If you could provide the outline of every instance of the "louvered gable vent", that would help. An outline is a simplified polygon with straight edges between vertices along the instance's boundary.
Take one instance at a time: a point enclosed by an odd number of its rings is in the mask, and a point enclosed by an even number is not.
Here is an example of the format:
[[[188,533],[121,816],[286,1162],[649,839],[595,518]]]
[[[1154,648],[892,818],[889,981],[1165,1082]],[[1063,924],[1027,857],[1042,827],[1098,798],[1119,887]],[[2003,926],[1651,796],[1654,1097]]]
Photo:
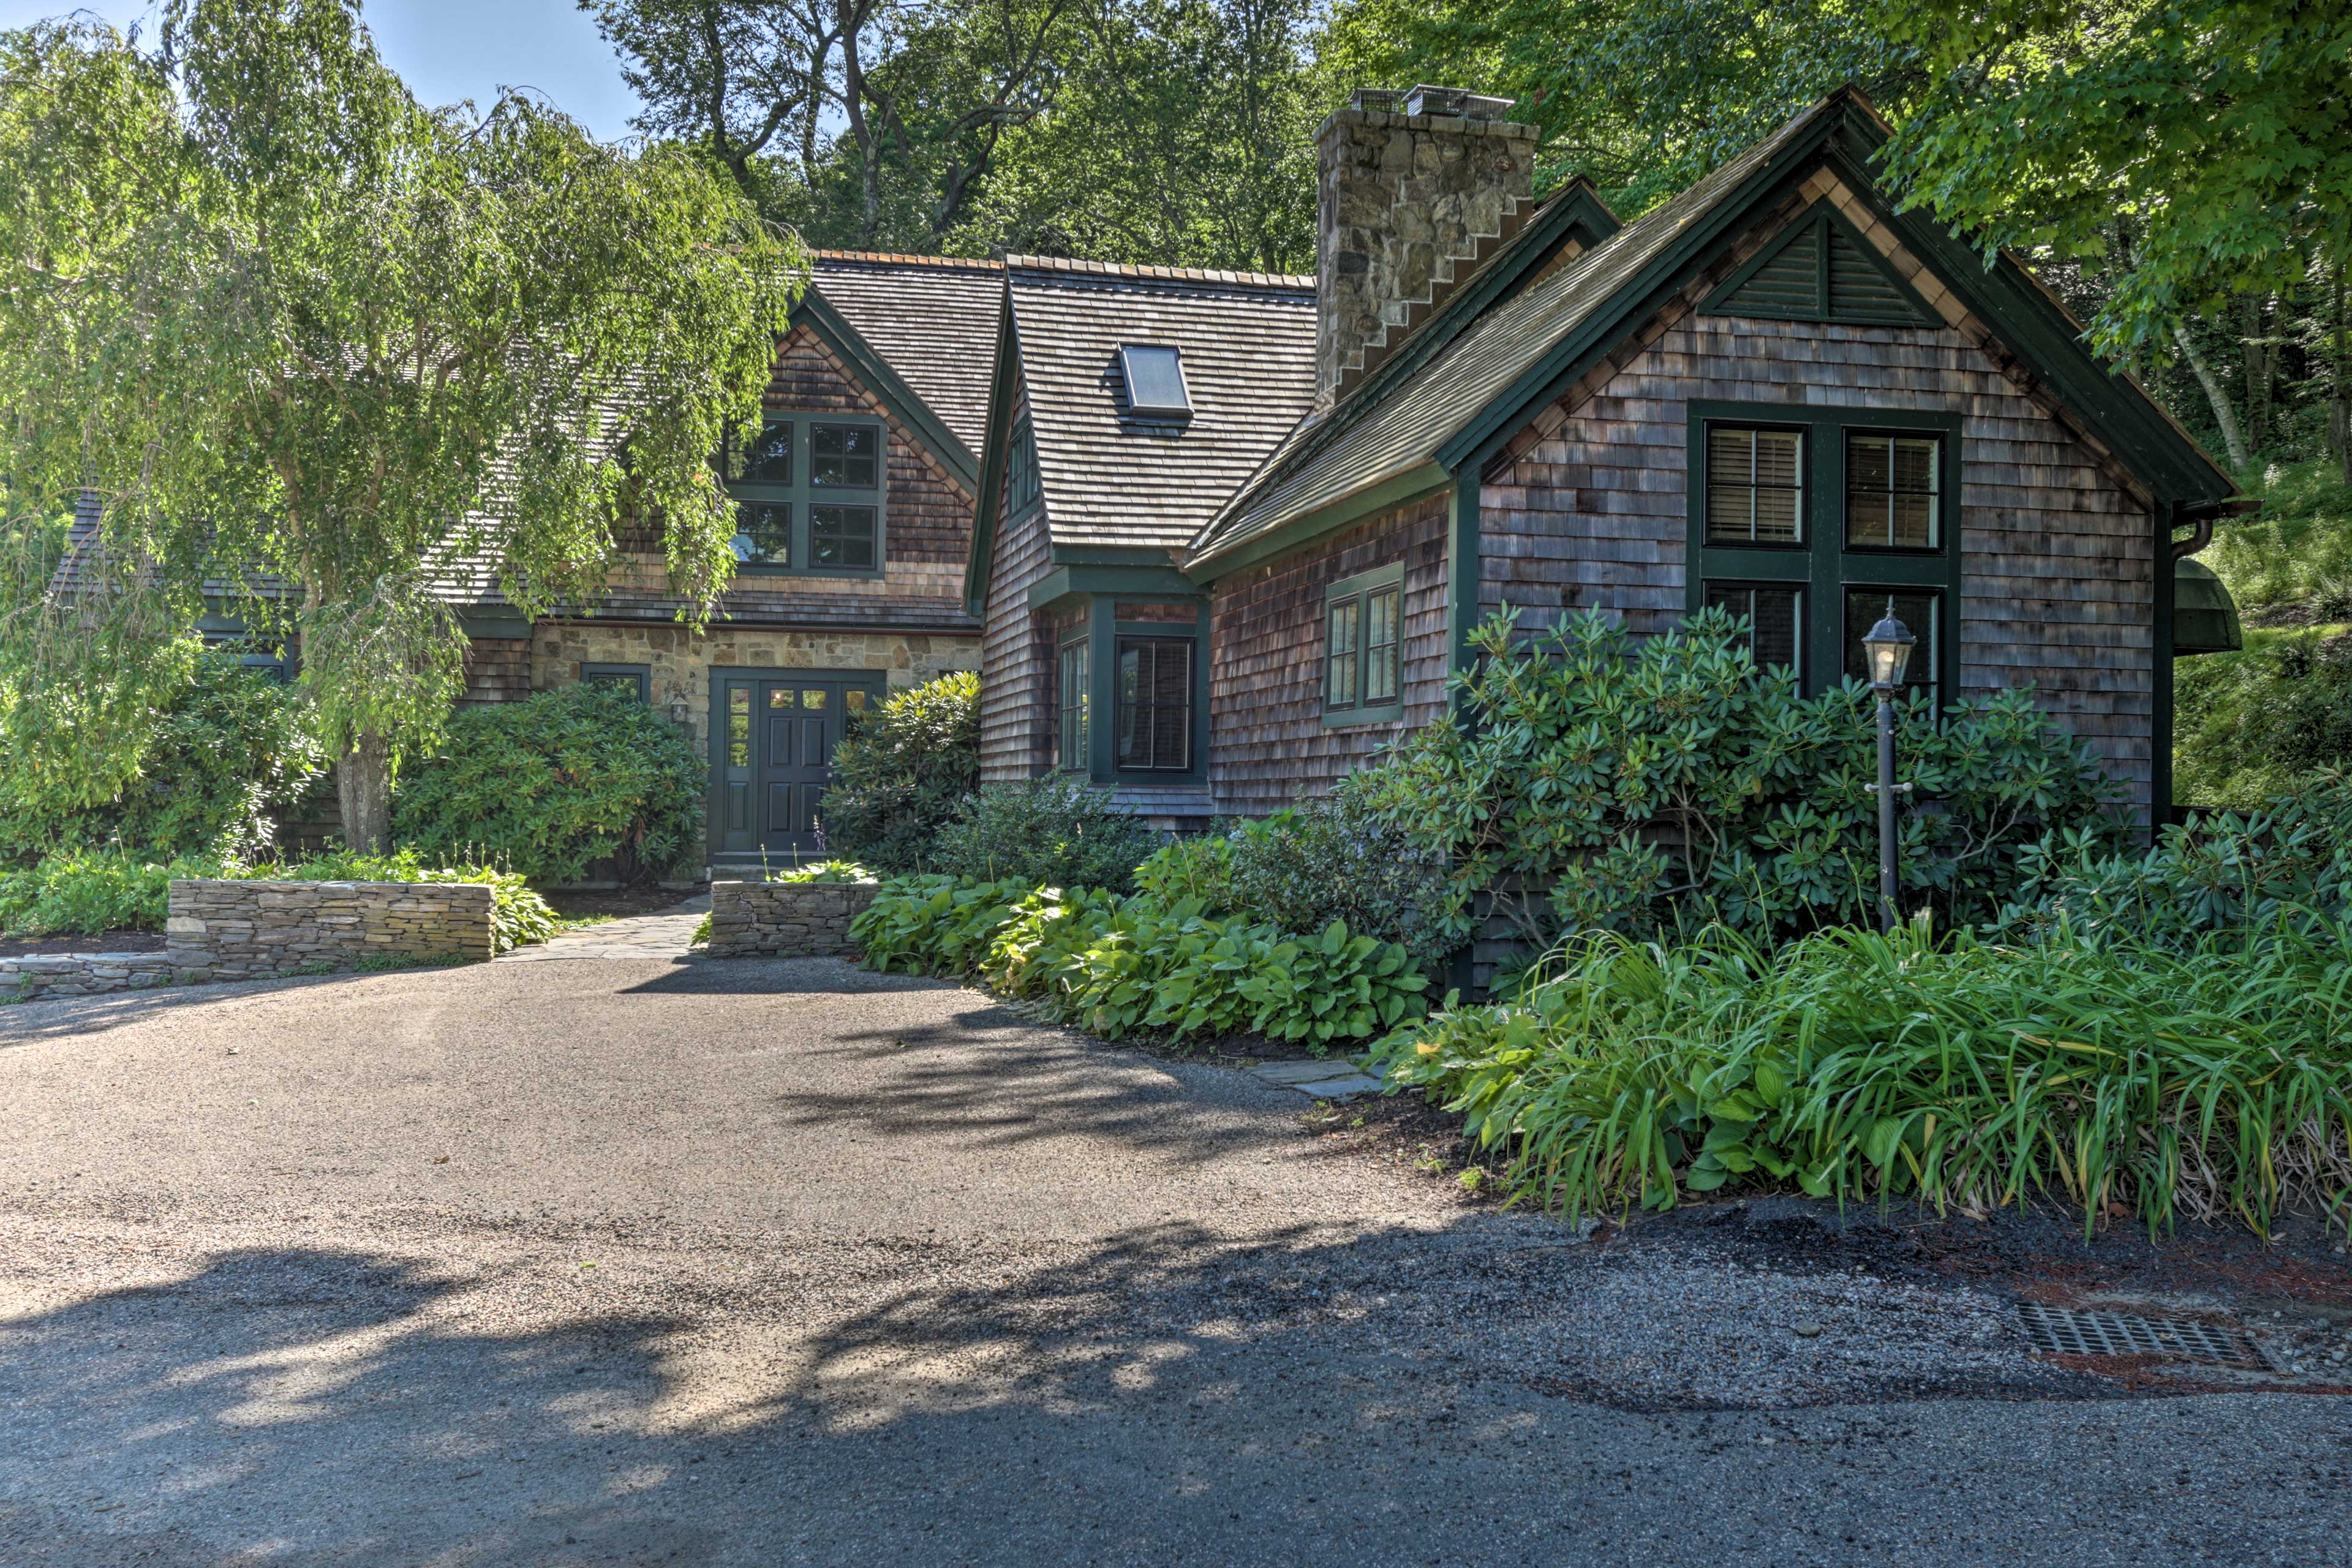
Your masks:
[[[1924,302],[1832,207],[1822,203],[1790,225],[1782,236],[1741,268],[1702,308],[1704,313],[1769,319],[1906,326],[1939,324]]]

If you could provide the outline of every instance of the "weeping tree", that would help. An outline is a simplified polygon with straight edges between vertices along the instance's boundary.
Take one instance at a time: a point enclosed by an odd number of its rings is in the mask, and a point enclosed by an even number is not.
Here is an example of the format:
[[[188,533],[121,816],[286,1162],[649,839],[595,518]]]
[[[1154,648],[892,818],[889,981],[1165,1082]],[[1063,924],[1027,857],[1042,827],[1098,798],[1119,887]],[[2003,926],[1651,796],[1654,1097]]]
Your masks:
[[[616,531],[634,519],[659,520],[672,582],[698,621],[732,572],[731,517],[709,460],[728,426],[753,420],[805,258],[695,152],[601,145],[549,105],[509,93],[487,107],[424,108],[382,61],[351,0],[171,0],[152,47],[86,18],[0,35],[0,470],[28,506],[96,510],[71,591],[8,621],[8,666],[23,692],[75,686],[131,643],[185,637],[203,607],[227,608],[261,634],[299,637],[307,707],[336,764],[346,836],[356,848],[385,847],[390,783],[400,756],[432,739],[461,687],[464,641],[448,590],[494,579],[526,614],[593,595],[617,557]]]

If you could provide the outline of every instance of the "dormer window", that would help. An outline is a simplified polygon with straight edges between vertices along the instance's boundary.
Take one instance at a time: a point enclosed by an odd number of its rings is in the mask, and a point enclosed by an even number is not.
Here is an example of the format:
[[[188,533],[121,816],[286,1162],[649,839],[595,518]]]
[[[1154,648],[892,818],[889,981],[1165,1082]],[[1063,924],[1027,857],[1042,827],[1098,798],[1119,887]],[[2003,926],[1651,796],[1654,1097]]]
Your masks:
[[[1128,343],[1119,349],[1120,360],[1129,395],[1129,413],[1139,418],[1181,419],[1189,417],[1192,410],[1177,348]]]

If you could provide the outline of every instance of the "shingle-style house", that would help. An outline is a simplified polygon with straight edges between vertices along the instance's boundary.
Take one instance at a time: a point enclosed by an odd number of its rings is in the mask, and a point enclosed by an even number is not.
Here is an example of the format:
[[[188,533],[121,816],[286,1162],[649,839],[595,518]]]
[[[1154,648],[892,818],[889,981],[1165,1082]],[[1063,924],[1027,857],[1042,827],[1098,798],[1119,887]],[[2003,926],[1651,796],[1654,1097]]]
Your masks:
[[[1922,639],[1912,676],[1948,699],[2031,684],[2046,710],[2094,749],[2147,816],[2168,806],[2175,565],[2238,500],[2231,479],[2134,384],[2092,358],[2059,302],[2009,258],[1990,265],[1926,216],[1895,212],[1869,170],[1886,129],[1859,94],[1840,91],[1644,217],[1622,226],[1583,184],[1533,197],[1534,128],[1502,120],[1506,101],[1424,89],[1357,95],[1318,131],[1320,253],[1313,279],[1009,260],[965,607],[985,621],[982,771],[999,781],[1067,769],[1171,824],[1270,810],[1329,784],[1442,708],[1475,623],[1506,606],[1532,625],[1595,606],[1647,633],[1715,603],[1750,617],[1757,652],[1819,689],[1855,669],[1858,637],[1889,598]]]
[[[466,702],[501,702],[585,679],[624,685],[683,724],[710,756],[709,864],[743,866],[816,849],[816,803],[828,776],[832,748],[854,717],[890,689],[980,664],[980,622],[963,595],[1004,269],[996,262],[822,251],[776,354],[761,447],[731,485],[739,504],[738,573],[704,633],[679,625],[656,536],[637,540],[600,601],[532,621],[500,594],[494,561],[466,563],[436,586],[469,634]],[[85,510],[61,580],[69,589],[99,521]],[[215,637],[241,638],[242,623],[219,615],[204,623]]]
[[[710,754],[709,864],[743,866],[817,848],[816,805],[845,726],[888,690],[980,664],[980,621],[962,600],[1004,273],[994,262],[823,251],[777,354],[761,445],[730,483],[739,507],[738,574],[703,634],[678,625],[656,540],[593,607],[531,624],[478,625],[468,681],[478,697],[495,698],[593,679],[630,684],[689,729]]]

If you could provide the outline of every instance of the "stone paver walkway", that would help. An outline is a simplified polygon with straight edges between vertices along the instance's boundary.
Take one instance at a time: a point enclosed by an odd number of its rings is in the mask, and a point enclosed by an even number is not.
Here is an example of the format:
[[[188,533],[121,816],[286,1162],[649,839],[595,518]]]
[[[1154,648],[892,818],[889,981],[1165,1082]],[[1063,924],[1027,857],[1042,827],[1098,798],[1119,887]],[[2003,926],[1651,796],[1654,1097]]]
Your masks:
[[[1243,1069],[1250,1076],[1273,1086],[1292,1089],[1317,1100],[1346,1099],[1380,1089],[1381,1080],[1367,1074],[1358,1063],[1347,1058],[1337,1057],[1318,1060],[1276,1060],[1259,1063]]]
[[[710,897],[704,893],[670,909],[646,915],[617,919],[559,934],[543,943],[519,948],[499,957],[500,963],[580,959],[677,959],[688,955],[694,930],[710,909]]]

